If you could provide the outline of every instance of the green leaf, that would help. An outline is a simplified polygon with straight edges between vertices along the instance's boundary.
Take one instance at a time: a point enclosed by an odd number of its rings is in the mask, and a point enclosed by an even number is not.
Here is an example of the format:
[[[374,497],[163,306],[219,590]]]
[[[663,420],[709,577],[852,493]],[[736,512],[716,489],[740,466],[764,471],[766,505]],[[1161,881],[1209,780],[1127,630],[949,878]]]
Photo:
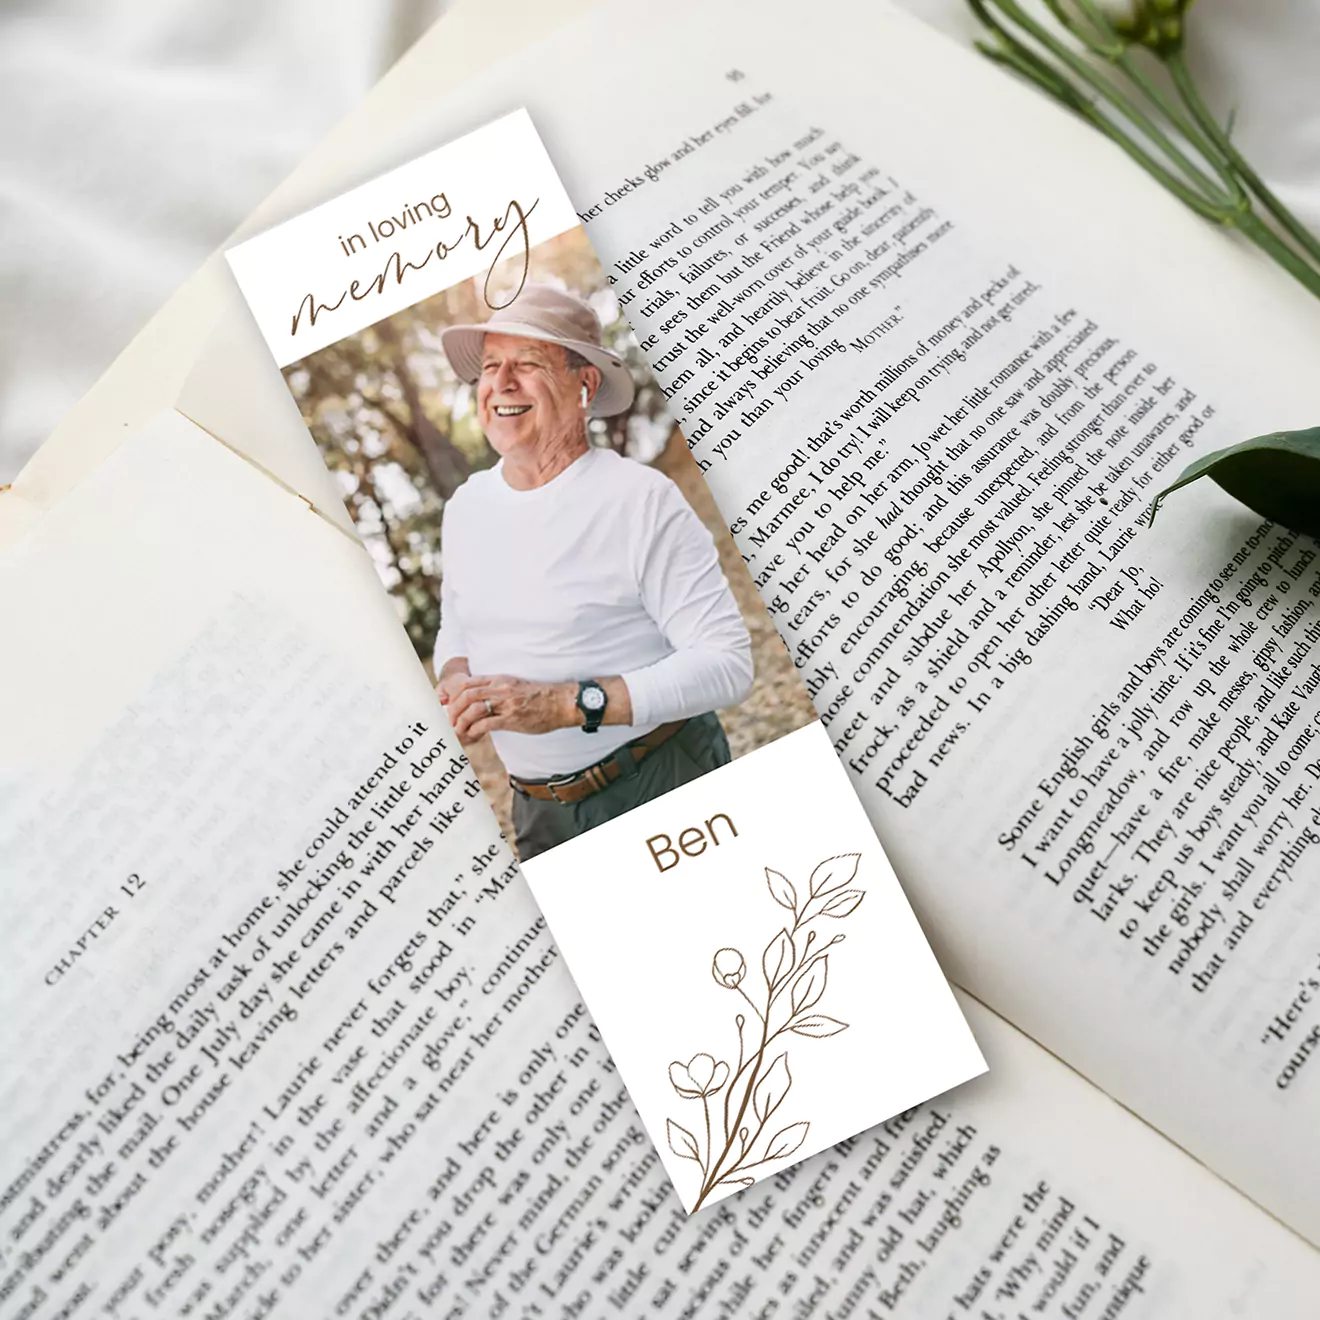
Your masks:
[[[1300,533],[1320,538],[1320,427],[1307,430],[1271,433],[1207,455],[1187,467],[1177,480],[1156,495],[1147,520],[1152,525],[1163,500],[1174,491],[1206,475],[1262,517]]]

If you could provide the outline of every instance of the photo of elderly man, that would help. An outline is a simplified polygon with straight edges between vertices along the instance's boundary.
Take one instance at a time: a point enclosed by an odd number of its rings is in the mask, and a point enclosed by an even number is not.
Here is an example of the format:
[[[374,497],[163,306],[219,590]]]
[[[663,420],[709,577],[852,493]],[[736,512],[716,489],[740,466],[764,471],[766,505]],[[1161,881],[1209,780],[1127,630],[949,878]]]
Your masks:
[[[653,468],[589,443],[588,420],[627,411],[633,399],[634,384],[621,358],[603,346],[600,320],[588,303],[558,288],[532,283],[483,323],[446,327],[440,341],[457,377],[475,387],[477,422],[500,461],[467,479],[446,506],[442,537],[441,622],[434,653],[437,693],[461,742],[469,746],[489,734],[510,778],[516,849],[524,861],[726,763],[731,750],[715,710],[744,701],[754,682],[749,632],[723,571],[713,539],[673,481]]]

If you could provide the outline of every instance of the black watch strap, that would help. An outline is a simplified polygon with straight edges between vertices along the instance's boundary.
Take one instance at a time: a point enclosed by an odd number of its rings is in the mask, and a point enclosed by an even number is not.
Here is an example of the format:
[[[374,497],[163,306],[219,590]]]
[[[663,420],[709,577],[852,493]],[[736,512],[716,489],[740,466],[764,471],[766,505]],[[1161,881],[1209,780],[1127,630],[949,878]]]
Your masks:
[[[607,694],[604,688],[594,680],[584,680],[579,683],[576,705],[584,717],[583,732],[594,733],[599,729],[604,716],[607,703]],[[588,703],[587,693],[598,694],[598,700]]]

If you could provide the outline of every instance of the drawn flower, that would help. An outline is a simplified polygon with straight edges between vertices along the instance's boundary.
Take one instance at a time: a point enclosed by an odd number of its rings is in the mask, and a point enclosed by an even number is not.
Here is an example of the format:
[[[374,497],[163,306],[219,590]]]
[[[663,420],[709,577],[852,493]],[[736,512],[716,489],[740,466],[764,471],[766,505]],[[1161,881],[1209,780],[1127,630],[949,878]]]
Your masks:
[[[724,988],[735,989],[741,984],[746,972],[746,965],[743,956],[737,949],[726,947],[716,951],[712,964],[712,975],[716,982]]]
[[[712,1196],[755,1183],[751,1171],[791,1158],[805,1146],[811,1126],[809,1119],[798,1118],[781,1127],[771,1121],[787,1100],[793,1084],[787,1049],[773,1049],[774,1043],[826,1038],[847,1030],[847,1023],[817,1011],[828,989],[829,953],[847,937],[841,932],[818,940],[819,927],[830,926],[854,913],[865,893],[854,887],[861,855],[847,852],[821,860],[807,879],[796,884],[775,868],[764,869],[770,899],[791,917],[766,944],[761,957],[764,986],[757,978],[747,983],[748,962],[739,949],[726,946],[714,952],[710,974],[720,987],[735,990],[746,1002],[752,1018],[736,1012],[737,1062],[727,1063],[706,1052],[669,1064],[668,1077],[679,1098],[703,1100],[704,1140],[672,1118],[667,1119],[668,1148],[677,1157],[697,1163],[702,1177],[692,1209],[700,1209]],[[722,1091],[723,1097],[712,1105],[711,1097]]]
[[[686,1065],[674,1060],[669,1067],[669,1078],[676,1091],[685,1098],[703,1098],[720,1091],[730,1074],[728,1064],[722,1061],[718,1062],[709,1053],[697,1053]]]

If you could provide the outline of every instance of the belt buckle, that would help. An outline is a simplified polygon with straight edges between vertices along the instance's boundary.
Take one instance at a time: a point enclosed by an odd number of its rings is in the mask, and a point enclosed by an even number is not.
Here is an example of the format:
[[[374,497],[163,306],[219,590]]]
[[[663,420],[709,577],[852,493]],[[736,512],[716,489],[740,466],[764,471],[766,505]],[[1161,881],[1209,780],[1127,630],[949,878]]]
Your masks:
[[[562,805],[571,805],[570,801],[559,796],[557,789],[561,786],[574,782],[581,776],[581,772],[574,773],[550,778],[545,781],[545,786],[549,792],[552,799]]]

